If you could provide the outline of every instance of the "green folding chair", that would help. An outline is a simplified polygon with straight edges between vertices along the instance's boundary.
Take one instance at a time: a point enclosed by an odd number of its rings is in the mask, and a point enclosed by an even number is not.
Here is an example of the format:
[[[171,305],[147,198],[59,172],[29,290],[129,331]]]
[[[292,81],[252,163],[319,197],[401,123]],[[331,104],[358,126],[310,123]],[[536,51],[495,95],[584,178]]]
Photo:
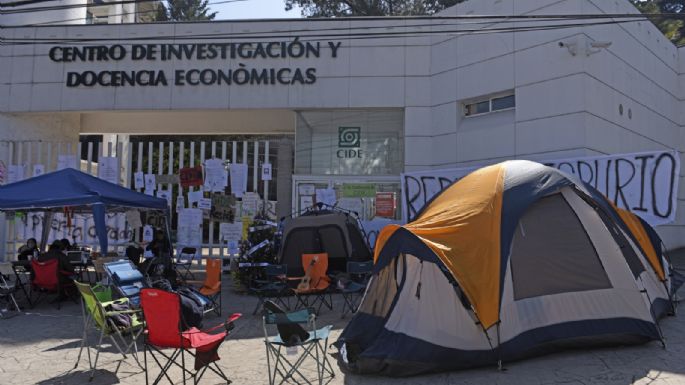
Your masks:
[[[90,380],[93,379],[99,355],[102,349],[103,338],[108,337],[113,345],[123,357],[116,366],[115,374],[123,361],[127,359],[127,355],[133,348],[133,357],[141,368],[143,367],[137,358],[137,339],[143,331],[142,310],[129,310],[117,311],[107,310],[108,305],[128,303],[128,298],[112,300],[112,289],[108,287],[97,285],[93,287],[87,284],[75,282],[82,298],[83,330],[82,340],[77,360],[74,369],[78,367],[84,349],[86,347],[90,371]],[[88,332],[92,327],[100,331],[100,335],[96,347],[96,352],[94,360],[91,359],[90,345],[87,344]],[[129,326],[116,325],[112,317],[124,314],[130,315],[131,322]],[[130,342],[125,338],[126,334],[130,338]]]
[[[313,308],[309,308],[287,313],[277,313],[269,311],[265,305],[263,320],[269,379],[269,384],[273,385],[293,382],[299,384],[303,383],[310,384],[316,383],[323,384],[325,380],[331,380],[335,375],[327,356],[328,338],[333,325],[326,326],[320,329],[316,329],[316,315]],[[304,340],[285,341],[289,337],[281,335],[269,336],[266,325],[277,325],[281,331],[285,325],[306,324],[310,326],[309,336]],[[301,366],[309,358],[316,362],[316,380],[307,376]],[[291,357],[288,353],[289,348],[300,350]]]

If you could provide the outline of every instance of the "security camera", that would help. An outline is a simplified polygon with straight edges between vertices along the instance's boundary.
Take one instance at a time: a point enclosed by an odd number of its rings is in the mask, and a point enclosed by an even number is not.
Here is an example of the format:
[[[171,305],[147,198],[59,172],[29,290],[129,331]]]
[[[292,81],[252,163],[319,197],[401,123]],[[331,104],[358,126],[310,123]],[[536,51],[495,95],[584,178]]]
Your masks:
[[[602,48],[607,48],[612,45],[612,42],[606,41],[594,41],[590,43],[590,47],[595,48],[601,49]]]

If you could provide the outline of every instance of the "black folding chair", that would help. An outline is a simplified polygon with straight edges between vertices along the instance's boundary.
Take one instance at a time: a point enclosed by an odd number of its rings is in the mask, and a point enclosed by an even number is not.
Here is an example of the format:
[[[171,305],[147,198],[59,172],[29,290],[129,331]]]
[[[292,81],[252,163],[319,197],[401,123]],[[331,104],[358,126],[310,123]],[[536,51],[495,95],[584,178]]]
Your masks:
[[[197,250],[196,248],[188,247],[184,247],[179,254],[174,265],[179,274],[184,281],[195,280],[195,277],[191,270],[192,263],[196,256]]]
[[[266,278],[265,280],[255,280],[253,284],[249,289],[250,293],[258,296],[258,303],[252,314],[255,315],[262,308],[264,301],[271,300],[279,304],[289,310],[290,306],[289,301],[290,291],[288,287],[286,279],[287,275],[287,265],[269,265],[264,267],[264,271]]]
[[[370,276],[373,270],[373,261],[367,261],[363,262],[347,262],[347,272],[350,277],[350,281],[345,284],[343,288],[339,288],[344,300],[341,317],[344,318],[348,312],[352,313],[356,312],[363,296]]]

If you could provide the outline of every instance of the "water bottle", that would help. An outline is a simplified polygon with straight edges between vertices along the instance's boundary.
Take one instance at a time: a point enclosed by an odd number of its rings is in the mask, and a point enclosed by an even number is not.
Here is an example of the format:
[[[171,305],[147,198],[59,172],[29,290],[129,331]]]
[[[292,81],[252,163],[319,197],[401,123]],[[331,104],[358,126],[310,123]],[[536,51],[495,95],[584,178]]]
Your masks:
[[[33,252],[33,258],[31,259],[37,259],[38,257],[38,251],[36,248]]]

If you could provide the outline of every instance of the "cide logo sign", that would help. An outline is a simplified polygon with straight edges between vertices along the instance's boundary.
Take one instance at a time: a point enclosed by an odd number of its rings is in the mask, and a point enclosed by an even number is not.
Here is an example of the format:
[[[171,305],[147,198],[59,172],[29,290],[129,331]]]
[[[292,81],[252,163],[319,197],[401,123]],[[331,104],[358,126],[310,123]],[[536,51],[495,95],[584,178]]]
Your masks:
[[[336,154],[338,158],[363,158],[363,151],[360,149],[361,145],[361,127],[339,127],[338,138],[338,146],[339,148]]]

